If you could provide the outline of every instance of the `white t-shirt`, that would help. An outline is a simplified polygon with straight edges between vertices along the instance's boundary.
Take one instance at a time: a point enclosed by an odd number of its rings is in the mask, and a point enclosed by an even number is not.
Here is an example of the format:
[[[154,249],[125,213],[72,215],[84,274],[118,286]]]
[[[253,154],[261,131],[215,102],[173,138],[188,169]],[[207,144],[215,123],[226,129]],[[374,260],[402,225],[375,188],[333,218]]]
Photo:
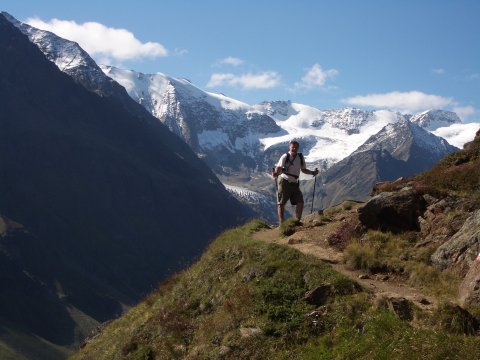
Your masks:
[[[282,168],[285,166],[286,170],[284,171],[298,177],[300,174],[301,170],[306,168],[305,164],[302,164],[300,157],[297,152],[295,159],[290,152],[289,160],[289,164],[285,164],[287,156],[287,154],[283,154],[279,160],[277,166]],[[297,182],[298,178],[283,173],[279,175],[290,182]]]

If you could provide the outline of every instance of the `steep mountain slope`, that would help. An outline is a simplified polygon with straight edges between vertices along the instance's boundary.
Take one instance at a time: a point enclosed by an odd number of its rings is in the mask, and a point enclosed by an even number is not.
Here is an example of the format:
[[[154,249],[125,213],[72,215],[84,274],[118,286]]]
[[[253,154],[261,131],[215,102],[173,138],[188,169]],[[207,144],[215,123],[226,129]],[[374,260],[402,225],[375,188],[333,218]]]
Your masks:
[[[197,158],[190,148],[144,110],[139,111],[137,116],[125,111],[113,97],[101,97],[85,89],[59,70],[17,29],[0,14],[0,165],[0,215],[26,230],[10,232],[0,238],[0,251],[3,259],[2,284],[14,284],[16,291],[0,291],[0,304],[11,304],[0,308],[0,317],[15,326],[53,343],[66,346],[75,342],[95,323],[109,319],[121,313],[123,307],[133,303],[158,283],[166,274],[179,269],[199,254],[213,236],[224,229],[242,221],[248,213],[227,191],[205,164]],[[45,306],[31,306],[31,298],[25,296],[30,290],[38,294]],[[42,358],[35,354],[28,354],[33,358]]]
[[[143,302],[119,319],[108,324],[75,355],[73,359],[175,359],[368,359],[377,358],[400,359],[412,358],[433,359],[443,358],[456,359],[474,359],[480,348],[478,338],[472,330],[476,327],[471,325],[465,333],[459,328],[465,319],[459,319],[459,311],[450,315],[414,306],[410,300],[387,293],[377,298],[369,289],[333,270],[329,263],[279,244],[279,231],[274,229],[277,241],[264,242],[252,239],[252,233],[262,228],[261,224],[252,223],[222,234],[208,249],[198,263],[164,283]],[[318,217],[304,226],[304,234],[318,235],[326,225],[320,226]],[[318,247],[318,239],[311,244],[311,248]],[[289,239],[299,241],[296,233]],[[386,283],[375,280],[386,288]],[[343,224],[339,219],[337,228]]]
[[[437,137],[420,127],[408,121],[404,120],[387,126],[375,135],[371,137],[351,155],[329,168],[321,178],[323,183],[320,189],[318,199],[315,204],[316,208],[322,209],[339,203],[348,199],[365,200],[376,182],[390,181],[403,176],[411,176],[427,170],[448,154],[458,149],[450,145],[443,139]],[[311,189],[311,184],[307,184],[307,195]]]

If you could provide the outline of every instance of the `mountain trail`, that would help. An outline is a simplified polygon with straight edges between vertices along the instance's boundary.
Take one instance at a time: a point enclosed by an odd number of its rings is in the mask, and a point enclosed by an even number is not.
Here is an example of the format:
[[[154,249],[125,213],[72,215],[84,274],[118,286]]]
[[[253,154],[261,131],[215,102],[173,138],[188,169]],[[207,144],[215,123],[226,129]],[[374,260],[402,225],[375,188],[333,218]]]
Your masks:
[[[335,215],[333,221],[325,223],[318,220],[318,215],[309,215],[302,219],[303,225],[297,227],[295,233],[290,236],[282,236],[279,227],[262,230],[252,235],[257,240],[289,246],[298,250],[305,254],[314,256],[319,259],[330,264],[332,268],[360,284],[362,288],[371,293],[378,299],[385,298],[404,298],[412,302],[421,309],[431,311],[437,307],[438,303],[437,299],[431,296],[423,294],[420,290],[409,285],[397,275],[391,274],[369,274],[365,271],[361,270],[354,270],[348,267],[343,260],[343,252],[337,250],[329,245],[327,240],[330,235],[334,233],[350,218],[356,216],[356,208],[348,211]]]

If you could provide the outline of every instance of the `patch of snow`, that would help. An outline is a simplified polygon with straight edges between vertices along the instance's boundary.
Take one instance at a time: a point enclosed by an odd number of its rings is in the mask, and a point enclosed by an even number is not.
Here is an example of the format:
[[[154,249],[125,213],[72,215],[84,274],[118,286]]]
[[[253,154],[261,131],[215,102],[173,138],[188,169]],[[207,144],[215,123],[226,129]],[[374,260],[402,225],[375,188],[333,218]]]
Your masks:
[[[216,130],[207,130],[198,134],[199,145],[204,148],[213,149],[218,146],[224,146],[233,152],[232,146],[228,137],[224,132]]]

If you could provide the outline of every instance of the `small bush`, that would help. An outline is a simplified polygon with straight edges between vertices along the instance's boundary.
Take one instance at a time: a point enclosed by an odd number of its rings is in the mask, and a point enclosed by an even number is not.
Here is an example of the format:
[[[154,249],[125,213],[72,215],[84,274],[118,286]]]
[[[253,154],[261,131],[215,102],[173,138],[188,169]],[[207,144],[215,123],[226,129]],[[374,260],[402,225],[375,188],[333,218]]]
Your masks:
[[[474,335],[477,331],[479,327],[478,321],[466,310],[457,305],[449,303],[445,303],[436,310],[433,316],[434,323],[441,329],[456,335]]]
[[[373,268],[378,268],[379,264],[376,251],[373,247],[369,246],[365,246],[355,242],[346,247],[344,254],[344,258],[345,262],[350,268],[358,270],[361,269],[365,270],[369,270]]]
[[[409,241],[399,236],[395,236],[390,233],[385,233],[372,230],[364,234],[362,238],[347,245],[344,252],[344,258],[347,265],[354,269],[362,269],[373,273],[389,271],[401,273],[404,269],[404,262],[408,257]]]
[[[408,281],[410,285],[423,288],[428,292],[440,299],[453,299],[457,297],[460,280],[447,270],[441,271],[434,267],[423,263],[409,261],[405,265],[405,269],[408,276]]]
[[[331,207],[324,210],[324,215],[325,215],[330,217],[342,211],[342,208],[339,206],[335,206],[337,207]]]
[[[353,208],[354,202],[350,201],[345,201],[342,205],[343,210],[351,210]]]
[[[280,226],[280,233],[284,236],[289,236],[295,233],[295,228],[300,225],[301,225],[301,223],[298,219],[294,218],[292,218],[283,222]]]

